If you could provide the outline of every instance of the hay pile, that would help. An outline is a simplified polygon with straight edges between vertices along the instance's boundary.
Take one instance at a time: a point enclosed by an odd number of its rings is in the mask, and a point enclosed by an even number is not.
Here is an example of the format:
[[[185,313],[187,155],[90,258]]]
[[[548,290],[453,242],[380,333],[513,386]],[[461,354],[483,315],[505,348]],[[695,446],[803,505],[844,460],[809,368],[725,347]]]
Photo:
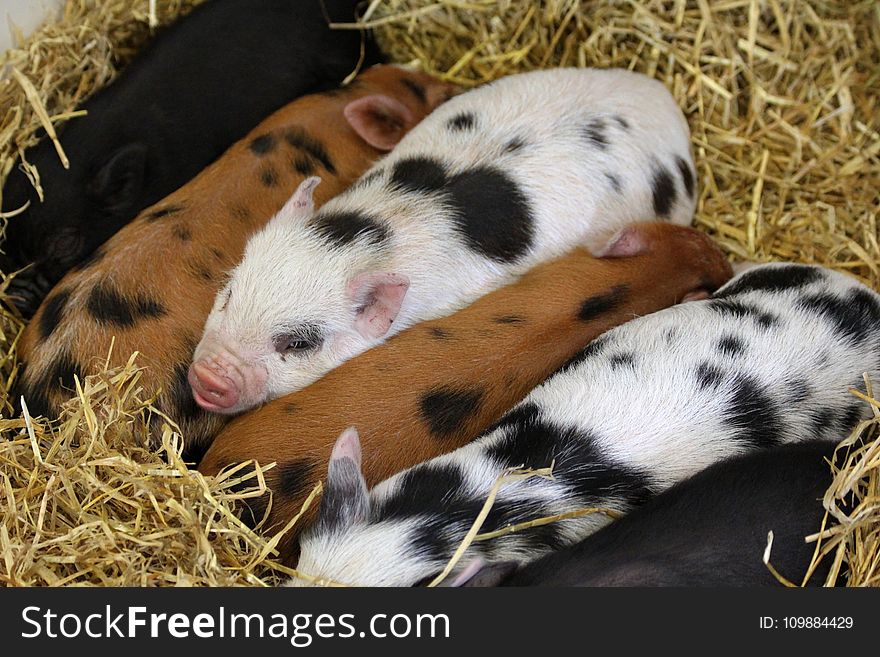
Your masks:
[[[671,88],[690,122],[701,183],[696,223],[714,236],[734,259],[782,259],[818,263],[848,272],[880,290],[878,219],[880,187],[880,8],[874,0],[647,0],[546,0],[540,3],[505,0],[372,0],[366,6],[363,23],[375,27],[381,44],[396,62],[418,61],[425,70],[469,86],[510,73],[552,66],[621,66],[657,77]],[[6,393],[16,374],[15,342],[22,325],[5,301],[5,283],[0,283],[0,435],[0,581],[9,584],[275,584],[285,571],[273,561],[272,542],[251,533],[231,513],[238,497],[262,493],[261,482],[208,482],[180,461],[180,441],[170,421],[161,450],[141,450],[152,408],[140,391],[136,364],[86,381],[57,424],[11,418]],[[0,82],[0,181],[42,130],[76,116],[73,110],[88,94],[106,84],[151,35],[150,25],[171,21],[197,4],[197,0],[67,1],[61,17],[0,58],[0,66],[18,71]],[[836,521],[823,538],[821,551],[838,564],[849,563],[851,585],[880,584],[880,405],[868,401],[876,416],[857,431],[861,444],[830,490],[857,496],[857,510],[845,517],[828,497]]]

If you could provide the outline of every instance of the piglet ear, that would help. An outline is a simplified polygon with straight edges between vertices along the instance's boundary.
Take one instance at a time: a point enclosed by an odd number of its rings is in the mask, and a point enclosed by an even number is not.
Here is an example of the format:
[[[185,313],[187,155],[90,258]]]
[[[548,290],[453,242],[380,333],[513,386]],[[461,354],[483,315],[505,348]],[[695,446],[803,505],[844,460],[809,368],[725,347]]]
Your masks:
[[[463,570],[448,583],[440,586],[459,587],[497,587],[516,570],[517,566],[515,562],[506,561],[488,564],[481,558],[477,557],[465,566]]]
[[[405,275],[380,272],[372,272],[358,275],[349,283],[348,293],[355,306],[355,328],[362,337],[369,339],[377,339],[387,334],[398,314],[409,286],[409,280]]]
[[[104,164],[95,172],[86,189],[90,198],[107,211],[116,214],[124,214],[136,208],[143,188],[147,161],[147,146],[137,143],[130,143],[116,150]]]
[[[412,112],[401,102],[389,96],[377,94],[363,97],[353,101],[344,108],[344,116],[356,133],[370,145],[381,151],[390,151],[417,122]]]
[[[295,192],[280,210],[278,214],[286,218],[295,217],[300,217],[310,215],[314,210],[314,205],[313,194],[316,187],[321,182],[321,178],[317,176],[311,176],[302,181]]]
[[[366,483],[361,471],[361,449],[357,431],[352,427],[342,432],[335,443],[328,468],[328,475],[316,523],[319,533],[330,532],[334,533],[343,532],[356,523],[366,523],[369,518],[369,497]]]
[[[633,226],[629,226],[617,232],[601,250],[597,253],[597,257],[604,258],[623,258],[636,256],[648,252],[650,245],[650,238],[644,228],[637,225]]]

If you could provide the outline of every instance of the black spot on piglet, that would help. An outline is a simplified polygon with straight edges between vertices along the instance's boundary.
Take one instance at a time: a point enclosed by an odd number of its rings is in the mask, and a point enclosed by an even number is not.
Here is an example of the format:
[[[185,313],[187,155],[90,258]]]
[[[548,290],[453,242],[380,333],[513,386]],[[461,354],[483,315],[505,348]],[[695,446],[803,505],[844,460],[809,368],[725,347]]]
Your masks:
[[[676,161],[687,195],[691,198],[693,198],[694,192],[694,177],[689,164],[684,158],[677,156]]]
[[[831,323],[837,333],[853,344],[858,344],[875,334],[880,326],[880,306],[874,294],[864,289],[853,289],[842,298],[831,294],[818,294],[806,297],[798,303],[801,307],[818,313]]]
[[[418,99],[420,103],[425,104],[427,103],[427,94],[423,85],[411,78],[405,77],[401,81],[404,86]]]
[[[445,168],[440,161],[427,157],[412,157],[399,160],[393,165],[391,177],[391,184],[403,190],[414,192],[431,192],[441,189],[447,180]]]
[[[719,341],[717,345],[717,350],[722,354],[730,356],[736,356],[742,354],[745,350],[745,343],[742,338],[734,335],[724,335]]]
[[[674,181],[669,171],[662,165],[654,170],[652,182],[653,207],[656,215],[660,217],[669,217],[676,198],[676,191]]]
[[[87,300],[86,305],[88,311],[98,322],[110,324],[120,327],[131,327],[139,320],[159,317],[165,314],[166,310],[162,304],[158,301],[142,295],[131,298],[126,297],[108,283],[102,283],[93,288]]]
[[[448,129],[454,131],[459,131],[470,130],[474,128],[476,123],[476,118],[474,114],[470,112],[462,112],[449,119],[446,124]]]
[[[450,203],[455,210],[455,223],[470,248],[493,260],[501,262],[513,262],[527,254],[532,245],[534,234],[534,218],[528,199],[518,185],[502,171],[489,167],[480,167],[453,176],[446,187]]]
[[[823,280],[825,276],[821,270],[815,267],[804,265],[790,264],[782,266],[757,267],[741,274],[715,294],[716,298],[730,297],[747,292],[756,291],[779,292],[791,289],[797,289],[817,281]]]
[[[586,139],[601,150],[607,150],[609,143],[606,131],[606,123],[600,118],[595,118],[588,122],[583,129],[583,133]]]
[[[145,217],[145,221],[154,221],[167,216],[180,212],[183,208],[181,205],[169,205],[148,213]]]
[[[271,133],[266,133],[254,138],[249,145],[250,150],[255,154],[261,156],[266,154],[274,150],[277,144],[276,136]]]
[[[582,321],[592,321],[603,314],[611,311],[618,307],[627,297],[629,290],[628,286],[624,285],[617,285],[606,292],[598,295],[591,296],[582,303],[577,317]]]
[[[42,314],[39,321],[39,329],[42,340],[49,338],[62,320],[65,308],[71,292],[70,290],[62,290],[57,293],[44,302]]]
[[[740,437],[756,447],[770,447],[777,443],[784,426],[774,402],[754,377],[739,375],[735,379],[725,416],[726,423],[740,430]]]
[[[322,212],[317,215],[309,222],[309,226],[332,246],[337,247],[343,247],[360,238],[365,238],[375,245],[380,245],[389,239],[389,229],[377,220],[365,214],[354,212]]]
[[[316,468],[316,464],[312,459],[302,458],[290,462],[284,463],[279,466],[278,478],[278,486],[275,492],[290,498],[295,498],[307,492],[314,485],[313,476]]]
[[[479,410],[483,397],[483,391],[478,389],[462,389],[451,387],[437,387],[422,395],[420,402],[420,414],[434,436],[438,438],[445,438],[453,435],[463,427],[469,417]]]

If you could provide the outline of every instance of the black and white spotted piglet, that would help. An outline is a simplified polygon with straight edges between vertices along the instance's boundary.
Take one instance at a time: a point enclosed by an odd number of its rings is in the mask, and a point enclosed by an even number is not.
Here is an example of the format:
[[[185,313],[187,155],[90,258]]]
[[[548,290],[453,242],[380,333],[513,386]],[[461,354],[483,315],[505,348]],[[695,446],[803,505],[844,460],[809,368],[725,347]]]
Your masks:
[[[752,453],[722,461],[677,484],[639,508],[575,544],[520,567],[508,562],[486,564],[475,559],[451,584],[461,586],[759,586],[780,585],[763,560],[770,531],[773,535],[770,563],[789,580],[801,583],[810,566],[816,545],[804,539],[820,530],[825,512],[821,498],[833,481],[829,461],[834,460],[835,441],[810,441]],[[823,585],[830,569],[830,556],[821,561],[806,584]]]
[[[869,408],[847,391],[860,386],[865,370],[877,381],[880,369],[880,296],[846,276],[813,266],[775,264],[757,267],[737,276],[710,299],[683,304],[633,321],[604,334],[527,397],[487,433],[469,445],[398,474],[367,493],[356,467],[359,449],[354,431],[340,437],[317,524],[302,538],[299,571],[339,582],[364,585],[411,585],[436,575],[446,564],[473,523],[497,477],[510,468],[553,468],[553,479],[535,477],[502,487],[482,532],[587,507],[603,507],[625,513],[665,489],[724,458],[764,448],[816,438],[841,438]],[[592,514],[473,543],[467,558],[524,563],[580,540],[609,522],[604,514]]]
[[[680,224],[690,223],[695,205],[695,176],[686,121],[671,95],[660,82],[625,70],[557,69],[506,77],[453,98],[434,111],[353,187],[313,213],[308,206],[308,183],[297,192],[302,210],[285,209],[249,241],[243,260],[218,295],[195,354],[190,380],[200,404],[209,411],[232,414],[304,387],[334,367],[416,322],[447,315],[513,280],[533,266],[582,245],[598,251],[622,226],[656,217]]]

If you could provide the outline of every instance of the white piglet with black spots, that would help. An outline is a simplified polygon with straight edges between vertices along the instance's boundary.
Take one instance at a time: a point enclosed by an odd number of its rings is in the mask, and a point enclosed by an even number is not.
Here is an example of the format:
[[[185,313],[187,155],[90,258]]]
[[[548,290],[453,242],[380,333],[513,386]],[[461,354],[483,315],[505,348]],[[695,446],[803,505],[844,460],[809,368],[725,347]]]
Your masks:
[[[841,439],[869,412],[869,406],[848,392],[851,387],[864,390],[863,372],[880,382],[880,296],[847,276],[815,266],[772,264],[756,267],[734,278],[710,299],[683,304],[637,319],[604,334],[535,390],[492,429],[471,444],[400,473],[367,492],[359,469],[360,453],[356,431],[349,430],[337,441],[317,522],[302,538],[298,571],[341,583],[364,585],[412,585],[438,574],[461,544],[499,475],[511,468],[553,468],[553,479],[535,477],[502,487],[481,531],[488,532],[539,518],[596,506],[625,513],[668,487],[725,458],[778,445],[814,439]],[[461,564],[473,558],[523,563],[585,538],[610,520],[601,513],[527,529],[472,544]]]
[[[657,218],[684,225],[690,224],[695,206],[696,184],[687,123],[670,93],[660,82],[626,70],[556,69],[507,77],[453,98],[432,113],[352,188],[314,212],[309,199],[317,179],[306,180],[285,208],[249,242],[243,259],[216,300],[188,376],[197,402],[207,410],[231,414],[304,387],[334,367],[418,321],[447,315],[514,279],[533,266],[582,244],[597,251],[620,229],[632,223]]]

